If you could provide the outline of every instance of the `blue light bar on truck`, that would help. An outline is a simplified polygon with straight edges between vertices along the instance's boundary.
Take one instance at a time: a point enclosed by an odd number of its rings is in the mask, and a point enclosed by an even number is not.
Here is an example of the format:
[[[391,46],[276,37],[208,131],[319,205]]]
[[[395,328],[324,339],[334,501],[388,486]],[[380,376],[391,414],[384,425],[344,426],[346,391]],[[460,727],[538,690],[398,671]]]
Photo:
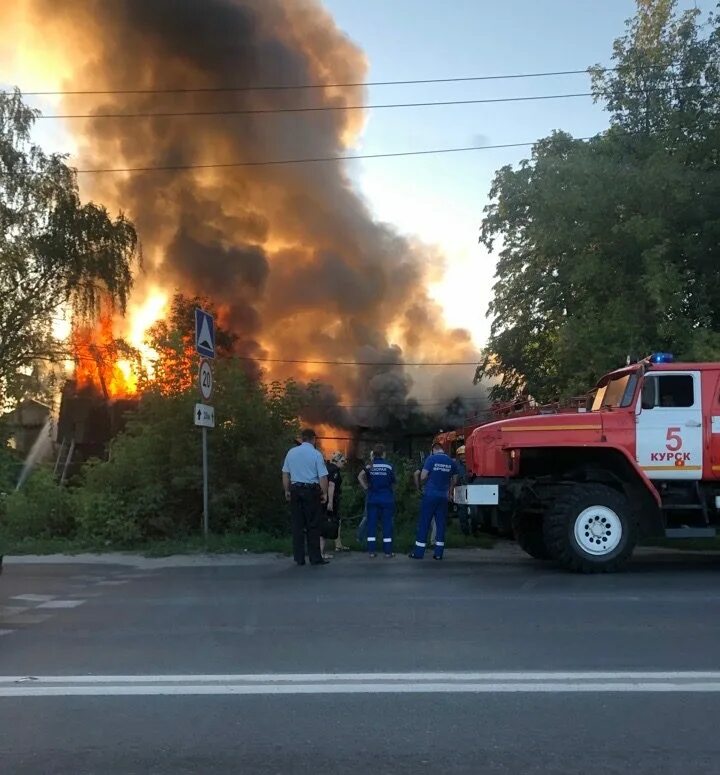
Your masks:
[[[653,363],[659,364],[664,363],[674,363],[674,358],[673,354],[665,352],[659,352],[651,354],[650,361]]]

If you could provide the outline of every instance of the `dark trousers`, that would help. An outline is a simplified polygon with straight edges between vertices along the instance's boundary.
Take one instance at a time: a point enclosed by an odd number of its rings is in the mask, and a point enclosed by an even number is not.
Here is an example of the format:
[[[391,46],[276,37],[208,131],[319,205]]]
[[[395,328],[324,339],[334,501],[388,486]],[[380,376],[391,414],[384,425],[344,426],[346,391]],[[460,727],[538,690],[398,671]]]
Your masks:
[[[295,563],[305,563],[305,542],[307,537],[307,551],[311,563],[321,562],[322,558],[320,550],[320,527],[321,491],[319,487],[309,488],[291,486],[291,512],[293,543],[293,552]]]
[[[371,554],[376,553],[377,545],[377,529],[378,521],[381,521],[383,533],[383,551],[387,554],[392,554],[393,526],[393,519],[395,512],[395,505],[393,501],[390,503],[367,503],[367,540],[368,550]]]

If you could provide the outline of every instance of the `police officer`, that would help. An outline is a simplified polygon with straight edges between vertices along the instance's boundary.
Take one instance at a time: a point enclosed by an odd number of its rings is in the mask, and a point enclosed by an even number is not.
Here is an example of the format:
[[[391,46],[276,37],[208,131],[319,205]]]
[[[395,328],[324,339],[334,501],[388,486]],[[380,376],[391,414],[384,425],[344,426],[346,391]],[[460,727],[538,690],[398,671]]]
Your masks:
[[[395,512],[395,502],[393,489],[395,482],[394,466],[385,459],[385,445],[379,444],[374,447],[372,462],[360,471],[358,481],[367,494],[367,544],[370,557],[375,557],[377,552],[377,523],[381,518],[383,529],[383,548],[385,557],[390,558],[394,556],[392,549],[393,527],[393,520]]]
[[[307,551],[311,565],[321,565],[329,562],[321,556],[320,545],[320,527],[321,505],[327,503],[328,487],[328,472],[322,455],[315,447],[317,436],[313,429],[304,429],[301,434],[301,444],[288,451],[282,469],[282,478],[286,501],[290,502],[291,510],[294,561],[299,565],[305,565],[305,541],[307,537]]]
[[[424,486],[420,517],[418,524],[414,549],[408,556],[413,559],[420,559],[424,557],[430,523],[434,517],[436,524],[436,540],[433,558],[440,561],[443,557],[449,494],[457,479],[457,465],[443,450],[441,444],[435,443],[432,448],[432,453],[426,460],[422,469],[420,479]]]

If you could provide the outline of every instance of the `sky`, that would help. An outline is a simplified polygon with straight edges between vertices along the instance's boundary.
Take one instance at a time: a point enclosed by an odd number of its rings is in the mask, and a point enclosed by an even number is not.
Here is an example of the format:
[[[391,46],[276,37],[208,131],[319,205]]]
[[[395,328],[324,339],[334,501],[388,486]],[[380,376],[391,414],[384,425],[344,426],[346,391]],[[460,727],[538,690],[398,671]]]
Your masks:
[[[340,28],[364,50],[369,66],[367,81],[496,75],[583,69],[594,64],[609,64],[613,40],[624,33],[624,21],[635,13],[635,0],[371,0],[321,0]],[[377,219],[391,224],[404,234],[439,247],[444,259],[443,279],[431,289],[450,325],[469,329],[478,348],[485,344],[491,324],[485,313],[492,294],[495,259],[477,240],[494,172],[505,164],[515,165],[530,154],[530,147],[442,155],[356,161],[349,164],[350,175]],[[591,136],[607,127],[607,114],[588,97],[534,102],[368,110],[365,127],[356,146],[347,152],[366,154],[509,143],[530,143],[560,128],[578,137]],[[460,83],[368,87],[368,104],[493,98],[589,92],[589,77],[582,75]],[[50,150],[74,151],[73,138],[59,122],[39,122],[39,143]],[[43,87],[43,72],[34,73],[19,51],[14,65],[26,87]],[[697,7],[705,13],[715,8],[718,0],[677,0],[679,10]],[[58,106],[47,99],[36,103],[45,113]]]
[[[624,33],[624,21],[635,13],[633,0],[361,0],[323,0],[336,22],[365,52],[369,63],[368,81],[491,75],[583,69],[594,64],[609,64],[613,40]],[[433,295],[442,304],[449,324],[468,328],[480,347],[488,335],[487,305],[491,297],[495,260],[478,242],[479,230],[495,170],[506,164],[514,165],[529,155],[530,147],[422,157],[353,162],[352,174],[377,218],[395,224],[402,232],[440,246],[446,257],[445,279],[433,289]],[[365,154],[422,149],[530,142],[561,128],[578,137],[593,135],[607,127],[607,114],[588,97],[526,103],[371,110],[359,147]],[[590,79],[584,75],[468,83],[368,88],[368,104],[589,92]],[[715,9],[716,0],[679,0],[680,10],[696,7],[705,12]]]

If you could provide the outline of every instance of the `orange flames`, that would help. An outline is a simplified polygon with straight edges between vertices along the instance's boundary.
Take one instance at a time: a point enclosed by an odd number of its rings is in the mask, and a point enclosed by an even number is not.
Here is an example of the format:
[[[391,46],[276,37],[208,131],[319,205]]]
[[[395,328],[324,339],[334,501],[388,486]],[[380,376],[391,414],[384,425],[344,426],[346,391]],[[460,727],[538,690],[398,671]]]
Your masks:
[[[73,326],[71,337],[76,381],[78,390],[92,390],[103,395],[109,399],[125,398],[137,394],[137,375],[130,360],[122,356],[113,333],[113,315],[104,310],[97,320],[94,326],[89,324]]]

